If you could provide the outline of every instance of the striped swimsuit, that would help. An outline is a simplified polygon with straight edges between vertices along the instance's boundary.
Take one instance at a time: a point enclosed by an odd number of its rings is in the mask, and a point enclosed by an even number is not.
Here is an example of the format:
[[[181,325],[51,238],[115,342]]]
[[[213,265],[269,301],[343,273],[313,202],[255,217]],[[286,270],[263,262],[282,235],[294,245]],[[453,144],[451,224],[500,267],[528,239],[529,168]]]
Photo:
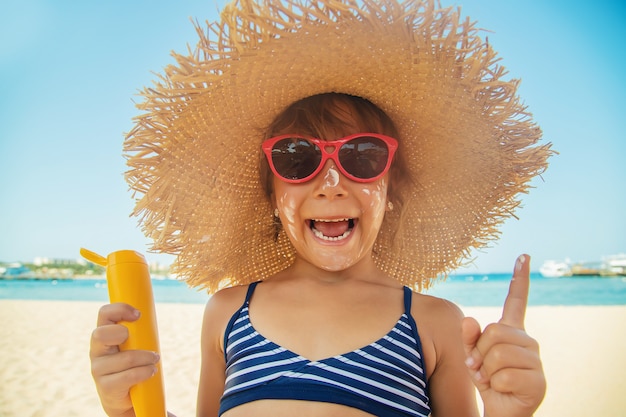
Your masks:
[[[424,417],[430,414],[429,400],[421,345],[415,322],[410,313],[412,293],[409,288],[404,287],[404,303],[405,311],[389,333],[374,343],[348,353],[316,361],[311,361],[276,344],[259,334],[250,323],[248,311],[249,302],[257,283],[250,285],[243,307],[232,316],[225,333],[226,384],[220,405],[219,415],[236,406],[261,399],[288,399],[334,403],[356,408],[376,416],[397,417]]]

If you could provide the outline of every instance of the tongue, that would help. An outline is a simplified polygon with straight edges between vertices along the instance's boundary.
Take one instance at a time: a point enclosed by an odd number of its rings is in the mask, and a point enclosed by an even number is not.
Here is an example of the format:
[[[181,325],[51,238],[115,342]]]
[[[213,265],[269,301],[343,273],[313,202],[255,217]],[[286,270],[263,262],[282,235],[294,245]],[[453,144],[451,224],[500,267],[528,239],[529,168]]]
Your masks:
[[[349,221],[342,221],[340,222],[315,222],[313,227],[320,232],[325,236],[330,237],[337,237],[342,235],[348,230],[349,226]]]

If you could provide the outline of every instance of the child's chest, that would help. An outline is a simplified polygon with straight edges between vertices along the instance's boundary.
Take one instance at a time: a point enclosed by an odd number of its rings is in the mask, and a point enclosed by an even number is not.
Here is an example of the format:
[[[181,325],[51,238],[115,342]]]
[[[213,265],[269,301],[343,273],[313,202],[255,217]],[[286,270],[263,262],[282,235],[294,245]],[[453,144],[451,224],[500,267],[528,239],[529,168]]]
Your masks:
[[[319,360],[351,352],[376,342],[392,332],[404,312],[401,305],[381,305],[377,303],[339,303],[333,302],[312,304],[295,302],[267,306],[263,303],[251,304],[249,312],[251,323],[257,332],[272,342],[286,349],[310,360]]]

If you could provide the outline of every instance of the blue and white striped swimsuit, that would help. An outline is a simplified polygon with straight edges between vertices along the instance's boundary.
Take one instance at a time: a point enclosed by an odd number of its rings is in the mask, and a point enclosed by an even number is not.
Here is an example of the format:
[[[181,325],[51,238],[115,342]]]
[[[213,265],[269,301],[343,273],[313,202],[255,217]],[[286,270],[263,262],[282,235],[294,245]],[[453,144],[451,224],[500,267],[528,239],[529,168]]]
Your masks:
[[[395,417],[427,417],[430,413],[428,391],[421,345],[415,322],[410,313],[412,294],[410,288],[404,287],[404,312],[391,331],[379,340],[364,347],[348,353],[317,361],[311,361],[276,344],[259,334],[250,323],[248,311],[249,302],[257,283],[250,285],[243,307],[233,315],[225,332],[226,383],[220,406],[219,415],[236,406],[261,399],[289,399],[335,403],[359,409],[376,416]]]

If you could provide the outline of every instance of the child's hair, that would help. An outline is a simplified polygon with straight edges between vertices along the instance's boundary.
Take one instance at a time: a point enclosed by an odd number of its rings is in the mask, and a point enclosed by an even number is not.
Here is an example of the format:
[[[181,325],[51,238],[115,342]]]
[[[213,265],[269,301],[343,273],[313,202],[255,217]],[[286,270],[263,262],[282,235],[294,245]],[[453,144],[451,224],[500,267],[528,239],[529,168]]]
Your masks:
[[[308,97],[295,102],[278,115],[265,131],[264,140],[281,134],[295,133],[322,139],[331,139],[342,137],[352,133],[363,132],[378,133],[393,137],[399,141],[399,149],[396,153],[389,172],[388,199],[393,204],[394,210],[398,210],[402,219],[404,197],[412,181],[402,150],[403,145],[397,129],[389,116],[378,107],[368,100],[357,96],[339,93],[325,93]],[[273,193],[273,174],[262,151],[260,157],[260,179],[266,197],[270,200]],[[277,233],[281,230],[278,222],[277,227]]]

